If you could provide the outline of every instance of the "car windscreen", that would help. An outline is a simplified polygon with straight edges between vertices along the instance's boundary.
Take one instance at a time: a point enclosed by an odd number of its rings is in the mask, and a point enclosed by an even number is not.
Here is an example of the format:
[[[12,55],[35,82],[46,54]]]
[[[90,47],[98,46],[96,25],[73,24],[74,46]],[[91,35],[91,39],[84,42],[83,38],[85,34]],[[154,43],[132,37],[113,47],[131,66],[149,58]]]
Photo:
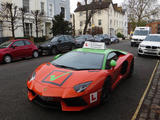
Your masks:
[[[69,52],[63,55],[57,59],[51,62],[54,65],[58,67],[67,68],[78,70],[89,70],[102,69],[103,62],[104,58],[104,54],[93,53],[89,52],[84,52],[72,51],[70,52]]]
[[[0,43],[0,48],[5,48],[9,47],[12,43],[11,41],[6,41],[8,42],[5,42],[1,44]]]
[[[52,38],[51,42],[56,42],[57,41],[59,37],[58,36],[53,38]]]
[[[134,35],[141,36],[145,36],[149,34],[149,31],[147,30],[135,30]]]
[[[160,42],[160,36],[147,36],[145,40],[146,41],[147,41]]]

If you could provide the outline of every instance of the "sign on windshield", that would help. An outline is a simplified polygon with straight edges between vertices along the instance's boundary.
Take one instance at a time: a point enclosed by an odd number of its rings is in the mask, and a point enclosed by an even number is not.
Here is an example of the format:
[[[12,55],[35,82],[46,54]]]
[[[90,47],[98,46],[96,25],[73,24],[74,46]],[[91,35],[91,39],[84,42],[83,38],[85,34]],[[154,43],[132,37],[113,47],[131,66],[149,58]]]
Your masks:
[[[104,42],[94,42],[86,41],[83,46],[83,48],[87,48],[96,49],[106,49],[106,46]]]

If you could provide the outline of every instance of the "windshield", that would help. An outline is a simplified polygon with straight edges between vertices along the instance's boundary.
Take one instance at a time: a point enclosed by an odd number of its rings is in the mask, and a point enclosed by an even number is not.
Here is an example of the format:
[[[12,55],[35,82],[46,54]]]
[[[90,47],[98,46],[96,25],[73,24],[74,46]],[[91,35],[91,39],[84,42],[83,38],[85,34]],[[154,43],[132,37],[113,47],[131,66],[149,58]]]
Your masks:
[[[86,52],[82,52],[72,51],[68,53],[67,53],[55,60],[51,62],[54,65],[58,67],[69,68],[77,70],[85,70],[92,69],[90,70],[95,69],[101,69],[102,67],[104,56],[104,54],[92,53]]]
[[[147,41],[160,42],[160,36],[147,36],[145,40],[146,41]]]
[[[147,30],[135,30],[134,35],[143,36],[145,36],[149,34],[149,31]]]
[[[1,44],[0,43],[0,48],[5,48],[9,47],[12,42],[10,41],[6,41],[8,42],[5,42]]]
[[[57,41],[59,37],[58,36],[53,38],[52,38],[51,42],[56,42]]]

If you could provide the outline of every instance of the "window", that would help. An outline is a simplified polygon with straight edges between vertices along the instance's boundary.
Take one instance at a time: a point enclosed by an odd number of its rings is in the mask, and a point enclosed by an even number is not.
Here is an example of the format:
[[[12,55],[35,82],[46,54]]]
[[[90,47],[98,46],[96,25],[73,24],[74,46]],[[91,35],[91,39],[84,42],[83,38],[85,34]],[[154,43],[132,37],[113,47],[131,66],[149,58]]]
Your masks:
[[[99,26],[102,25],[102,20],[100,19],[99,18],[98,23]]]
[[[28,36],[32,36],[32,23],[25,23],[25,35]]]
[[[98,10],[98,14],[100,15],[101,14],[101,10]]]
[[[31,45],[31,44],[28,40],[24,40],[25,45]]]
[[[112,20],[110,20],[110,24],[112,27]]]
[[[17,41],[13,43],[13,45],[18,47],[19,46],[24,46],[24,42],[22,41]]]
[[[160,24],[158,24],[157,31],[158,34],[160,34]]]
[[[23,0],[23,7],[27,13],[28,11],[29,13],[29,0]]]
[[[61,13],[65,19],[65,8],[63,7],[61,7]]]
[[[81,12],[80,11],[79,16],[82,16],[83,13]]]
[[[110,64],[111,60],[117,60],[118,58],[117,54],[114,52],[113,52],[109,53],[109,55],[107,56],[106,65],[106,69],[111,69],[111,68]]]
[[[52,17],[52,4],[50,4],[49,7],[49,16]]]
[[[83,26],[83,22],[81,20],[80,22],[80,26]]]
[[[41,2],[41,12],[44,13],[44,2]]]

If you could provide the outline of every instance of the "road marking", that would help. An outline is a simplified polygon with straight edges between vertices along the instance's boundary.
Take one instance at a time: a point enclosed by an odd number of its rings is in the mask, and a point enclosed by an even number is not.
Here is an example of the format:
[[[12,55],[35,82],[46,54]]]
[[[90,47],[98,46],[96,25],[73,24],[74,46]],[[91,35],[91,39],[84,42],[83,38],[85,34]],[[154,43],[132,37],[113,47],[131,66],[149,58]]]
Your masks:
[[[135,120],[136,119],[138,114],[143,102],[146,95],[150,87],[154,76],[158,66],[160,62],[159,60],[158,60],[153,72],[150,79],[146,89],[145,90],[143,96],[142,96],[138,105],[136,111],[132,117],[132,119],[130,120]]]

